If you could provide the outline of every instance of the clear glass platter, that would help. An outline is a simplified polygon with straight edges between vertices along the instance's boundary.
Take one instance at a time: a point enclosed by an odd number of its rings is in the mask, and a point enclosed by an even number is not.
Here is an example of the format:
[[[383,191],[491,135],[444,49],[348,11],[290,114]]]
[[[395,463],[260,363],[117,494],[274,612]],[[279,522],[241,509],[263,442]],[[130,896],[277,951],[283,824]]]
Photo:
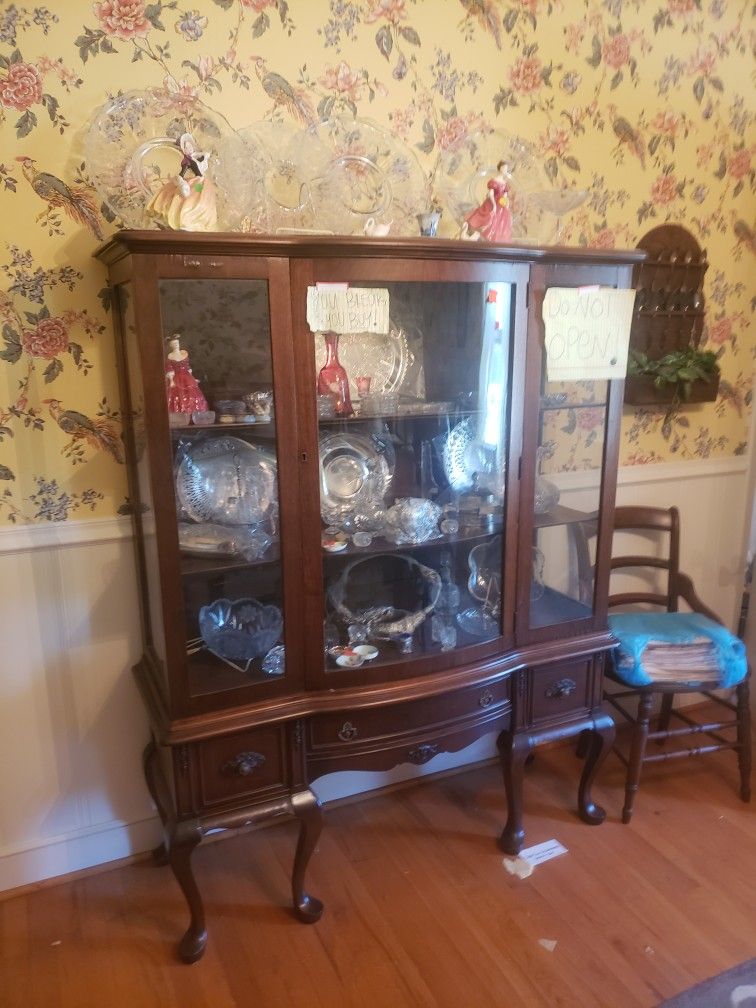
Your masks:
[[[375,225],[389,224],[391,235],[415,235],[419,232],[415,215],[427,209],[428,191],[425,175],[413,151],[390,133],[368,120],[348,117],[336,117],[310,127],[308,135],[329,148],[331,157],[321,179],[313,183],[313,201],[317,226],[342,234],[363,234],[366,223],[372,218]]]
[[[370,393],[392,393],[400,390],[410,368],[414,362],[414,354],[409,350],[404,330],[392,324],[389,333],[346,333],[339,336],[338,358],[348,374],[351,400],[358,401],[359,395],[356,378],[362,376],[370,376]],[[319,371],[326,361],[326,349],[324,339],[316,339],[316,367]]]
[[[178,498],[188,517],[195,522],[213,522],[230,525],[252,525],[266,520],[277,505],[277,474],[275,457],[265,450],[237,438],[224,437],[211,439],[192,446],[183,457],[178,467],[176,482]]]
[[[263,198],[262,179],[267,158],[249,148],[225,119],[194,98],[160,89],[131,90],[106,102],[96,110],[90,121],[84,143],[87,172],[99,196],[122,222],[129,228],[150,228],[156,226],[145,213],[150,200],[167,180],[179,172],[182,154],[176,143],[183,134],[191,133],[196,149],[209,154],[208,177],[214,182],[217,196],[218,230],[237,228],[253,206],[261,204]]]

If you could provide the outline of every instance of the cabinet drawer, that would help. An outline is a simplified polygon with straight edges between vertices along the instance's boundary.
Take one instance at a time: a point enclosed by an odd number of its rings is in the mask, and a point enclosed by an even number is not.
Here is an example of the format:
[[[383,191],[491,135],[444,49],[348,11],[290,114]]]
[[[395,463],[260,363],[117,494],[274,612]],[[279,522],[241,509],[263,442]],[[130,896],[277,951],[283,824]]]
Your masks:
[[[439,754],[456,752],[465,748],[487,732],[501,731],[509,727],[509,705],[500,705],[494,709],[488,708],[483,717],[458,724],[452,727],[435,731],[417,732],[400,740],[398,736],[391,736],[338,747],[321,748],[307,756],[307,778],[310,782],[330,773],[342,771],[384,772],[403,764],[423,766]]]
[[[359,748],[366,743],[398,740],[405,736],[414,736],[421,730],[439,729],[471,719],[499,712],[509,704],[510,682],[507,678],[490,685],[472,687],[450,693],[404,703],[384,705],[380,707],[346,710],[312,717],[308,725],[308,751],[314,752],[335,747],[354,746]]]
[[[244,732],[223,736],[196,744],[195,776],[196,798],[200,807],[206,808],[238,798],[252,796],[263,799],[286,789],[289,777],[286,726],[263,726]]]
[[[591,660],[582,660],[575,662],[561,662],[531,670],[531,718],[531,722],[547,721],[587,709],[590,705],[591,667]]]

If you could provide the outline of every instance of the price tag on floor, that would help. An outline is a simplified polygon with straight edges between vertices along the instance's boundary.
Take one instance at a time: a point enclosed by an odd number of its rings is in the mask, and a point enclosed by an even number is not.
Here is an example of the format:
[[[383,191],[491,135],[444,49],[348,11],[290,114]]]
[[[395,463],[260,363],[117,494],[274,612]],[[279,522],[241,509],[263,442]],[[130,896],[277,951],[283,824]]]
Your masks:
[[[522,850],[519,855],[520,858],[535,866],[567,852],[567,848],[555,839],[552,839]]]

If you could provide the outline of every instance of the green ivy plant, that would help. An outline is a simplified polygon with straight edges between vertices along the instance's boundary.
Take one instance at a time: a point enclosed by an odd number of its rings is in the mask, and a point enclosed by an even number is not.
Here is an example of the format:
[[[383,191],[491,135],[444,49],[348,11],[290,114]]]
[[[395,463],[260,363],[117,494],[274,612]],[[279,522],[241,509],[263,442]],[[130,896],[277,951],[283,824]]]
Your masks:
[[[652,359],[646,353],[636,350],[629,350],[627,376],[652,375],[655,388],[663,391],[668,390],[672,392],[671,401],[663,419],[661,431],[664,438],[669,440],[672,430],[672,420],[682,402],[689,400],[693,383],[700,380],[708,383],[715,379],[718,373],[717,354],[709,350],[704,351],[693,347],[688,347],[670,352],[660,358]]]
[[[627,372],[629,376],[641,375],[645,374],[653,376],[654,386],[662,391],[672,387],[673,401],[677,403],[689,400],[693,383],[699,380],[710,382],[716,377],[718,369],[716,353],[710,350],[703,351],[693,347],[686,348],[668,353],[659,359],[651,359],[644,351],[630,350]]]

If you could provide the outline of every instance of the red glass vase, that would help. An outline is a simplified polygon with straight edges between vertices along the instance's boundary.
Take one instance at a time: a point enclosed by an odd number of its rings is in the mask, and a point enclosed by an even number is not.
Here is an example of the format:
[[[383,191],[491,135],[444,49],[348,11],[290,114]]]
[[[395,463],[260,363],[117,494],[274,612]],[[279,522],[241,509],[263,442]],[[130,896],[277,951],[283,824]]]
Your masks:
[[[333,395],[335,402],[335,411],[337,416],[346,417],[353,415],[353,409],[350,396],[348,376],[338,357],[338,349],[339,335],[334,332],[327,332],[323,334],[326,347],[326,360],[318,375],[317,386],[318,395]]]

